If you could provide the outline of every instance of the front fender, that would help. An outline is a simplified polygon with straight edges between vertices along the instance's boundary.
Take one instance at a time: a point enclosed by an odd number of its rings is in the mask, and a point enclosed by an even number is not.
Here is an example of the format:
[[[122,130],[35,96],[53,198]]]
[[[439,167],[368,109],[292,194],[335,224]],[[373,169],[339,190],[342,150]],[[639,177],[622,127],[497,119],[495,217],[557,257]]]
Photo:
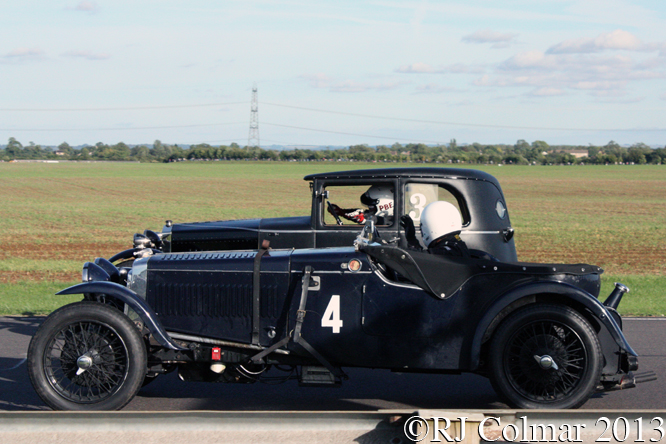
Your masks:
[[[82,294],[89,293],[101,293],[112,296],[117,298],[126,304],[137,313],[159,344],[171,350],[188,350],[175,344],[163,327],[156,314],[149,305],[132,291],[121,285],[113,282],[105,281],[92,281],[72,286],[57,293],[57,295]]]
[[[638,356],[629,344],[620,328],[606,308],[598,299],[581,289],[569,284],[561,282],[533,282],[510,290],[499,298],[487,311],[477,326],[471,348],[470,365],[472,370],[478,369],[479,365],[483,337],[493,321],[502,310],[513,303],[527,297],[543,294],[557,295],[579,303],[587,308],[609,332],[621,350],[634,357]]]

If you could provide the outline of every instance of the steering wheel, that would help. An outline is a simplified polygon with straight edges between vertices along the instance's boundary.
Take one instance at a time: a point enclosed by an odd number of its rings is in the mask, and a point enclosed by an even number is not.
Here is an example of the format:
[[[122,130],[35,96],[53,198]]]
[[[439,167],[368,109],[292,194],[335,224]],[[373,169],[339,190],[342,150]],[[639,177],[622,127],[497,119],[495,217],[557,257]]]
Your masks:
[[[335,211],[330,201],[328,200],[326,200],[326,202],[328,206],[329,211],[334,217],[338,225],[343,225],[343,223],[338,215]]]

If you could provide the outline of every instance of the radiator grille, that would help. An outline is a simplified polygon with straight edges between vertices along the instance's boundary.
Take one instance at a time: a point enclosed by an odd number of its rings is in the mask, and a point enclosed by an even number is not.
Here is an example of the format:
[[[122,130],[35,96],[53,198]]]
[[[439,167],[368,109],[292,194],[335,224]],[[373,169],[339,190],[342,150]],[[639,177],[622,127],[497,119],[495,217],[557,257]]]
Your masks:
[[[155,289],[153,306],[158,315],[169,316],[201,316],[217,318],[229,317],[234,318],[252,318],[252,284],[202,284],[180,283],[157,283]],[[266,285],[261,287],[261,317],[277,318],[279,314],[278,287],[274,285]]]
[[[221,252],[223,253],[215,252],[207,252],[205,253],[176,253],[166,254],[162,256],[162,260],[167,261],[197,260],[227,259],[244,259],[253,258],[256,256],[256,252]]]

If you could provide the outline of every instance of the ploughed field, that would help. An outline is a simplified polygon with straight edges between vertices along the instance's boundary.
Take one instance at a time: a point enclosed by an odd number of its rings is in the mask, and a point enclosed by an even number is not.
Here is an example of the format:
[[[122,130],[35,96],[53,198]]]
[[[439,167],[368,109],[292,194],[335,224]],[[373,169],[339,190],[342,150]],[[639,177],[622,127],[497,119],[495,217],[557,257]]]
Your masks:
[[[80,281],[81,264],[98,256],[107,257],[132,246],[132,235],[148,228],[159,232],[167,219],[179,222],[304,215],[309,214],[311,202],[309,186],[302,178],[309,173],[363,168],[409,166],[405,164],[237,162],[183,162],[168,164],[107,163],[0,163],[0,314],[45,314],[80,296],[54,296],[55,291]],[[604,268],[602,298],[610,292],[615,281],[621,281],[631,288],[619,308],[623,315],[666,315],[666,166],[490,166],[473,166],[496,176],[502,185],[513,227],[519,260],[527,262],[590,263]]]

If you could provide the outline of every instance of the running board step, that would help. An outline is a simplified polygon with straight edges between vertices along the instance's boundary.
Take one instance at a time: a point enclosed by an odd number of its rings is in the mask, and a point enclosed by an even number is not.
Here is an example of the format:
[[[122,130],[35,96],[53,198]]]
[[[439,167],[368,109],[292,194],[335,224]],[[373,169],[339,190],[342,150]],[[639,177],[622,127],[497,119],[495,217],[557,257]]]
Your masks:
[[[316,387],[341,387],[341,379],[329,371],[326,367],[320,366],[302,366],[299,381],[299,386]]]

